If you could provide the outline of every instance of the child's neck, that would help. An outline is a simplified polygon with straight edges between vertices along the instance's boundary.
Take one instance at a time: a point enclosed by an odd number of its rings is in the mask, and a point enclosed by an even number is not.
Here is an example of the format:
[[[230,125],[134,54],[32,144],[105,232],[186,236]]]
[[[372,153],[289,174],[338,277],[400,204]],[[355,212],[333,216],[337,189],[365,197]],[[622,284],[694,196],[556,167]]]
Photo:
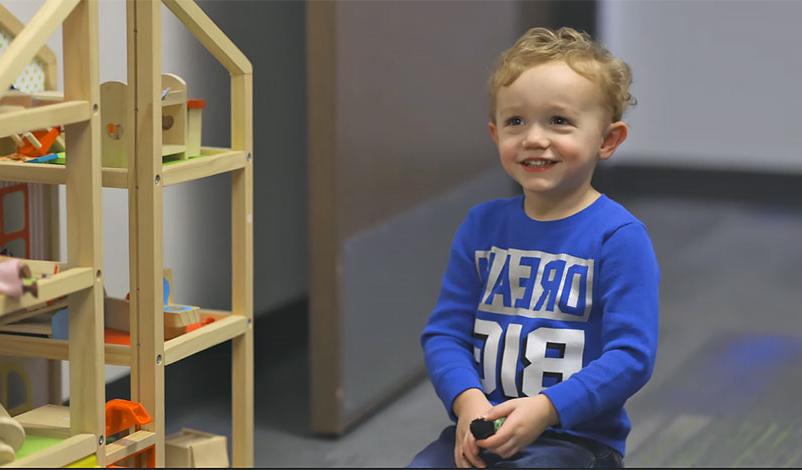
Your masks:
[[[551,198],[543,194],[534,195],[525,193],[524,200],[524,209],[527,216],[538,221],[551,221],[563,219],[571,216],[583,210],[595,202],[601,194],[594,187],[588,187],[586,191],[566,197],[562,196]]]

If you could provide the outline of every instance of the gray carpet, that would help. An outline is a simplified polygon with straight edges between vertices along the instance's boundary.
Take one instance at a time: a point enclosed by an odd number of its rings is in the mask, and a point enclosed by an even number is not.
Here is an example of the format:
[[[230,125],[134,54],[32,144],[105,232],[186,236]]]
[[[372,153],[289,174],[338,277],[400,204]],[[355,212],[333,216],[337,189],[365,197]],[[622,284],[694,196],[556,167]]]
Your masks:
[[[802,360],[802,322],[800,318],[802,247],[802,215],[798,209],[771,208],[739,203],[654,198],[625,202],[649,227],[662,270],[660,350],[653,380],[627,404],[633,424],[625,463],[631,467],[676,467],[699,466],[785,467],[802,465]],[[308,391],[306,342],[305,301],[256,320],[256,465],[268,467],[402,467],[449,422],[428,381],[423,382],[340,438],[324,438],[309,434],[307,409]],[[224,434],[229,433],[228,346],[223,345],[170,367],[167,374],[168,432],[186,425]],[[125,382],[110,385],[110,393],[124,394]],[[282,337],[271,335],[270,331],[283,331]]]

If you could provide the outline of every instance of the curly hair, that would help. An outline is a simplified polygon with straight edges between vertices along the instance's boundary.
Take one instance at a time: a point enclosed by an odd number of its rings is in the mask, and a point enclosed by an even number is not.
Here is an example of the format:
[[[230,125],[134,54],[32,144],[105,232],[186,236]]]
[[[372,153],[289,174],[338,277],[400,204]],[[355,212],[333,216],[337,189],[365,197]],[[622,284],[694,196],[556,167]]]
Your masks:
[[[555,31],[539,27],[530,29],[516,41],[512,47],[502,53],[496,67],[489,80],[490,104],[490,121],[495,122],[496,101],[499,88],[511,85],[525,70],[537,65],[554,61],[563,61],[579,74],[599,84],[605,100],[605,104],[611,113],[612,122],[620,121],[629,105],[635,105],[636,101],[629,91],[632,80],[631,70],[628,64],[616,57],[602,45],[596,42],[585,32],[581,32],[569,27],[561,27]]]

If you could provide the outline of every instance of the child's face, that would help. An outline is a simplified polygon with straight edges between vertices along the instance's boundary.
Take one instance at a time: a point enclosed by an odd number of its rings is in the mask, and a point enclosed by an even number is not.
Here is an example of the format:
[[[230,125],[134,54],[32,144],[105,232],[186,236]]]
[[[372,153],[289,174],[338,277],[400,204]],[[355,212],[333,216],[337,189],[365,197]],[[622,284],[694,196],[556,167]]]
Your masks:
[[[611,128],[626,125],[621,122],[610,125],[609,112],[603,104],[601,92],[597,84],[577,73],[564,62],[556,61],[537,65],[523,72],[511,85],[501,88],[497,94],[496,122],[489,124],[491,135],[498,148],[502,165],[506,172],[522,186],[527,197],[532,196],[555,201],[564,198],[581,197],[591,190],[590,182],[597,160],[609,158],[617,145],[609,146],[606,137]]]

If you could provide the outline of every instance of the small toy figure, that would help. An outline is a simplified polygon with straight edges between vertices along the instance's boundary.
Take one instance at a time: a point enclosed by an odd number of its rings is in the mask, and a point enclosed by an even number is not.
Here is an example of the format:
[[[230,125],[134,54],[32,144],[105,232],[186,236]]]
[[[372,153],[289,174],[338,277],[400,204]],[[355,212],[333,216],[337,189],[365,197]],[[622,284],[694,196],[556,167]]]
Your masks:
[[[13,259],[0,262],[0,294],[7,295],[13,297],[19,297],[26,292],[30,292],[33,296],[38,298],[38,286],[35,280],[31,280],[32,274],[29,266],[18,259]]]

